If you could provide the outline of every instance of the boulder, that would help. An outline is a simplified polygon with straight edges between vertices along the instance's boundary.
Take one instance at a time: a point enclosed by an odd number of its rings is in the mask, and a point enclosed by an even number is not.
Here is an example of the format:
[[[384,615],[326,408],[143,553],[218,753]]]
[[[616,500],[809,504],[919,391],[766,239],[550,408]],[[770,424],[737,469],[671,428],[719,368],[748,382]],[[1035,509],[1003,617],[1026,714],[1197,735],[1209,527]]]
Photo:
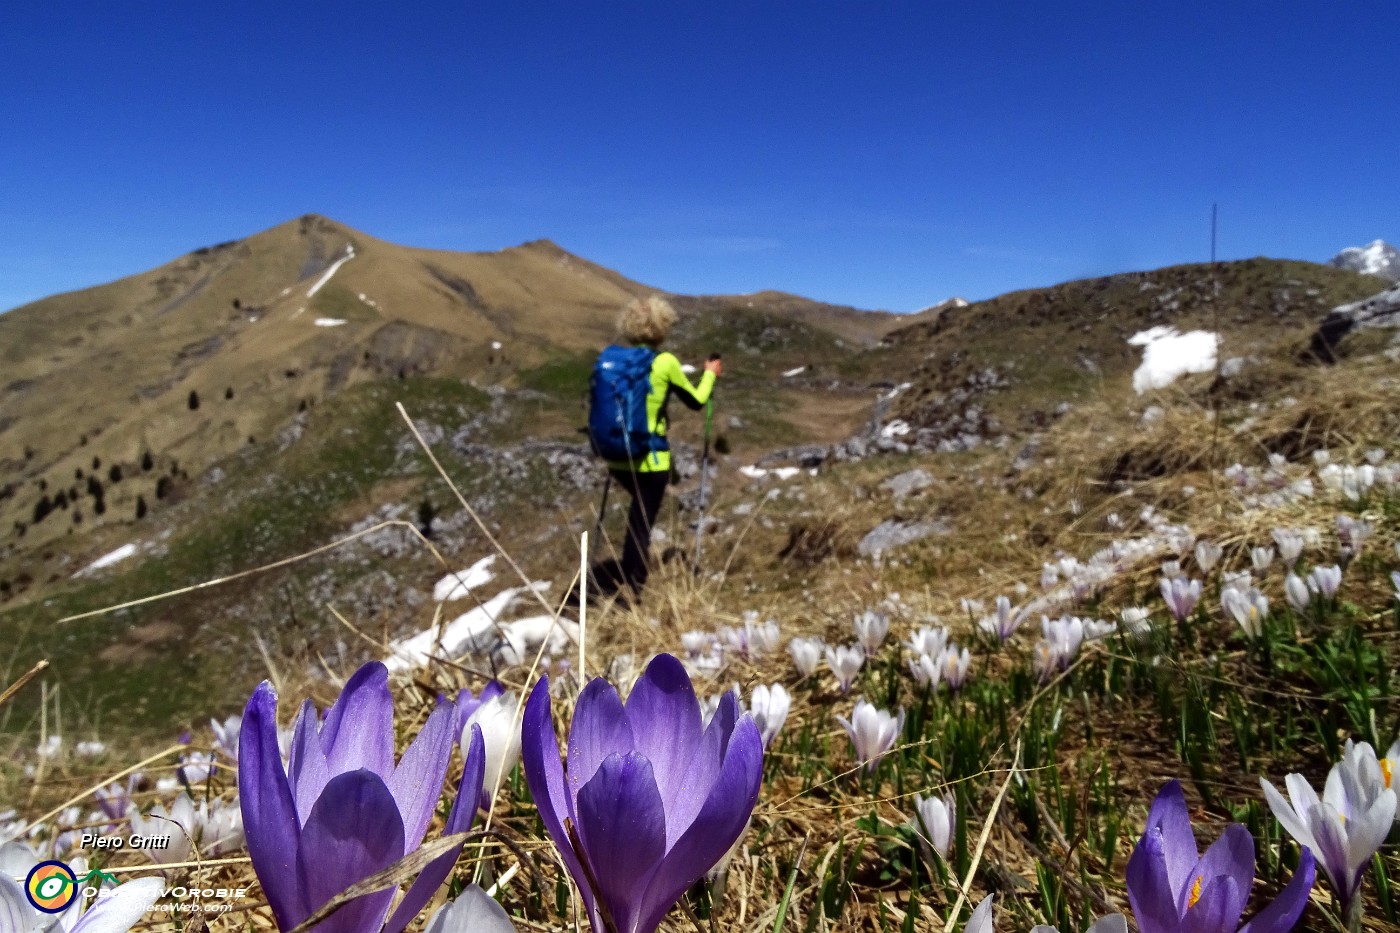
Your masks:
[[[857,547],[859,555],[867,557],[875,557],[885,552],[934,535],[948,534],[949,529],[946,523],[940,520],[930,521],[903,521],[895,519],[888,519],[877,526],[860,541]]]
[[[1358,328],[1400,328],[1400,283],[1366,299],[1336,307],[1325,317],[1312,337],[1310,350],[1320,360],[1330,363],[1336,361],[1336,347],[1347,334]]]

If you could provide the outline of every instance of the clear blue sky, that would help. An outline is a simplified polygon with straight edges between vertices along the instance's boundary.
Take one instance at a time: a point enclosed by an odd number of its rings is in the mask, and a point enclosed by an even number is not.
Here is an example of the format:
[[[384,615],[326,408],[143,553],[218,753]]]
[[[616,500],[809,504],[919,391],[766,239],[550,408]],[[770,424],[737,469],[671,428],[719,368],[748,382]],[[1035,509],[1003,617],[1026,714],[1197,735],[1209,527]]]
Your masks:
[[[243,236],[307,212],[320,212],[386,240],[441,248],[490,251],[540,237],[657,287],[696,294],[777,288],[829,301],[907,312],[954,294],[974,298],[1067,279],[1207,258],[1210,202],[1220,201],[1222,258],[1264,255],[1324,261],[1344,246],[1400,237],[1400,84],[1389,61],[1400,26],[1400,3],[1250,2],[788,3],[717,0],[404,3],[58,3],[4,3],[0,31],[0,308],[145,270],[199,246]]]

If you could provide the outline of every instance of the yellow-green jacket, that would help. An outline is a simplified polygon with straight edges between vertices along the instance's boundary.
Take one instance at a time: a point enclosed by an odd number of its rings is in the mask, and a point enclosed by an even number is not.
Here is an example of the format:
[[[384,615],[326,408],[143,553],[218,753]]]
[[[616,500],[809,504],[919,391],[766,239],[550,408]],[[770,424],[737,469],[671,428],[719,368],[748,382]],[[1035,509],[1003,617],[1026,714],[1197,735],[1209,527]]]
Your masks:
[[[648,427],[653,435],[665,437],[667,432],[667,404],[672,395],[693,411],[702,409],[711,396],[715,380],[714,372],[704,371],[698,386],[693,386],[684,373],[676,356],[669,352],[659,352],[653,361],[651,372],[651,389],[647,397],[647,411]],[[651,452],[636,468],[638,472],[670,472],[671,458],[669,449]],[[610,469],[629,470],[629,464],[625,462],[609,462]]]

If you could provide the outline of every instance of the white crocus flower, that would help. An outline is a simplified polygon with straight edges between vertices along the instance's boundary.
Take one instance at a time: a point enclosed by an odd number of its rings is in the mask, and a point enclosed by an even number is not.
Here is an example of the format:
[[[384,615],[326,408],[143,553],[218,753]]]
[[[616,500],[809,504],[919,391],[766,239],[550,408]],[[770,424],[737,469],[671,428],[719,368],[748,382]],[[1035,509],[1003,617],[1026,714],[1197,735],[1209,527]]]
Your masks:
[[[214,737],[212,745],[215,752],[221,753],[229,760],[236,761],[238,756],[238,741],[241,728],[242,715],[231,715],[221,722],[216,719],[211,719],[210,724]]]
[[[1087,618],[1082,620],[1084,637],[1087,640],[1100,640],[1116,632],[1118,627],[1116,622],[1105,620]]]
[[[961,688],[967,679],[970,667],[971,659],[968,649],[964,648],[959,650],[956,645],[951,643],[943,649],[937,660],[941,671],[941,680],[947,684],[950,691],[955,692]]]
[[[1129,607],[1120,611],[1120,617],[1123,623],[1125,632],[1129,637],[1141,637],[1150,634],[1151,628],[1149,621],[1150,613],[1145,607]]]
[[[1291,573],[1302,552],[1305,544],[1302,534],[1294,530],[1289,529],[1275,528],[1272,532],[1273,539],[1282,560]]]
[[[1201,595],[1201,582],[1197,580],[1189,580],[1184,577],[1164,578],[1160,581],[1160,588],[1169,611],[1179,623],[1189,617],[1196,607]]]
[[[820,638],[803,638],[794,638],[789,642],[788,651],[799,673],[804,677],[810,676],[816,669],[821,660],[824,645]]]
[[[929,654],[920,654],[915,658],[908,659],[907,664],[912,675],[919,686],[926,688],[936,688],[941,680],[941,668]]]
[[[771,686],[758,685],[754,688],[749,706],[749,710],[761,734],[763,745],[765,749],[769,746],[784,724],[790,709],[791,699],[785,688],[778,683]]]
[[[197,821],[199,825],[199,843],[201,854],[205,857],[215,857],[241,849],[245,840],[240,803],[236,800],[230,802],[216,800],[212,802],[202,801],[197,812]]]
[[[1344,552],[1353,555],[1361,551],[1364,543],[1374,530],[1370,523],[1346,514],[1339,514],[1336,519],[1336,525],[1338,536]]]
[[[903,708],[895,716],[885,710],[879,709],[865,700],[859,700],[856,704],[850,720],[840,716],[835,717],[848,734],[858,760],[866,765],[867,771],[873,771],[878,760],[891,749],[902,728],[905,714]]]
[[[865,660],[865,654],[860,645],[827,647],[825,653],[827,663],[837,678],[843,693],[847,692]]]
[[[148,848],[143,851],[155,862],[165,864],[184,862],[188,860],[192,850],[192,844],[199,825],[197,814],[192,801],[187,793],[181,793],[169,810],[159,803],[153,807],[148,815],[143,817],[139,812],[132,811],[129,816],[131,832],[145,837],[169,835],[169,845],[165,848]]]
[[[1367,805],[1349,799],[1335,765],[1320,798],[1301,774],[1291,773],[1285,778],[1288,800],[1266,779],[1260,779],[1266,799],[1279,822],[1298,843],[1311,849],[1344,906],[1343,915],[1359,889],[1365,868],[1390,832],[1396,813],[1396,795],[1393,789],[1386,788]]]
[[[1307,585],[1309,590],[1328,599],[1333,598],[1340,586],[1342,576],[1342,572],[1339,566],[1333,565],[1329,567],[1314,567],[1308,576]]]
[[[994,933],[993,918],[994,894],[988,894],[978,905],[971,915],[964,929],[964,933]]]
[[[945,626],[922,626],[914,634],[906,644],[914,655],[927,655],[931,657],[937,656],[947,644],[949,632]]]
[[[1219,545],[1202,540],[1196,543],[1194,552],[1197,565],[1203,573],[1208,573],[1219,561],[1223,553],[1223,548]]]
[[[681,634],[681,640],[683,649],[687,655],[692,658],[697,657],[707,652],[715,637],[706,631],[688,631]]]
[[[516,717],[517,700],[512,692],[503,692],[481,704],[468,718],[462,729],[464,744],[469,743],[473,724],[480,727],[484,744],[485,760],[483,787],[483,798],[505,785],[507,777],[520,759],[522,726],[521,720]]]
[[[854,629],[858,640],[868,655],[875,654],[887,636],[890,625],[889,616],[883,612],[873,611],[866,611],[855,617],[854,622]]]
[[[1227,589],[1222,592],[1222,606],[1234,619],[1249,639],[1257,639],[1261,636],[1263,620],[1267,617],[1268,609],[1267,600],[1261,592],[1252,588],[1248,590]]]
[[[980,619],[978,624],[981,629],[994,637],[1000,642],[1005,642],[1019,627],[1024,620],[1027,614],[1024,609],[1013,610],[1009,598],[1004,596],[998,596],[995,601],[995,615]]]
[[[427,923],[423,933],[516,933],[516,929],[505,910],[478,885],[469,884],[455,900],[448,902],[434,912]]]
[[[41,914],[31,905],[20,884],[6,876],[0,876],[0,929],[7,933],[128,933],[136,923],[144,919],[148,910],[161,896],[165,883],[162,878],[148,877],[134,880],[105,891],[88,910],[70,921],[73,908],[59,915]],[[76,898],[73,905],[81,904],[82,898]]]
[[[1387,790],[1392,790],[1395,767],[1400,764],[1400,739],[1393,743],[1385,757],[1379,757],[1368,742],[1355,743],[1348,738],[1341,759],[1328,775],[1328,787],[1335,781],[1340,782],[1342,792],[1353,810],[1367,810]]]
[[[1306,583],[1297,574],[1289,573],[1285,580],[1285,593],[1288,604],[1297,612],[1302,613],[1308,608],[1312,600],[1312,596]]]
[[[1121,914],[1116,913],[1106,915],[1098,920],[1085,930],[1085,933],[1127,933],[1128,929],[1126,918]],[[1047,925],[1036,925],[1030,933],[1059,933],[1057,928]]]
[[[1255,547],[1251,549],[1251,559],[1255,572],[1263,575],[1275,558],[1275,553],[1272,547]]]
[[[921,842],[927,850],[936,853],[940,859],[946,859],[956,836],[956,800],[950,792],[942,797],[931,796],[924,798],[916,792],[914,799],[916,814],[916,827]]]

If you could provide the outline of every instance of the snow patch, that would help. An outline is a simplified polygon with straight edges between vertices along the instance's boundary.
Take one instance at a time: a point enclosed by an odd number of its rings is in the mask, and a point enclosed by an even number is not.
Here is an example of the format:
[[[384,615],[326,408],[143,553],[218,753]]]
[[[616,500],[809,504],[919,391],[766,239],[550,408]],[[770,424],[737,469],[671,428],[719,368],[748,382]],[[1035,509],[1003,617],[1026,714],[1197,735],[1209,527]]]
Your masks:
[[[489,570],[498,555],[492,554],[481,559],[465,570],[445,576],[434,585],[433,599],[437,602],[444,602],[464,598],[471,590],[484,585],[495,577]]]
[[[892,437],[907,435],[911,429],[909,424],[902,420],[896,419],[883,426],[880,432],[881,436],[886,437]]]
[[[803,365],[782,373],[783,378],[789,378],[797,376],[806,371],[807,366]]]
[[[81,576],[117,563],[134,555],[139,547],[134,543],[128,543],[100,557],[73,575],[75,577]]]
[[[346,262],[355,256],[352,244],[347,244],[346,249],[346,255],[339,259],[330,266],[317,282],[312,285],[306,294],[307,298],[313,297],[331,278],[340,267]]]
[[[1205,331],[1191,331],[1184,334],[1169,326],[1159,326],[1135,334],[1127,341],[1130,345],[1144,347],[1143,362],[1133,374],[1133,388],[1139,394],[1154,389],[1165,388],[1183,374],[1210,372],[1216,368],[1219,335]]]
[[[439,628],[435,626],[390,644],[390,654],[385,660],[386,667],[393,673],[427,665],[432,656],[459,657],[468,653],[483,653],[493,648],[503,638],[502,625],[496,620],[523,594],[527,592],[526,586],[505,589],[470,611],[459,616]],[[538,592],[548,588],[549,582],[536,582],[530,585]]]
[[[503,345],[500,341],[492,341],[491,346],[492,350],[496,350],[497,351],[501,350]]]
[[[323,318],[315,319],[314,325],[320,327],[334,327],[346,324],[348,320],[335,318]]]
[[[760,479],[770,475],[780,480],[786,480],[795,476],[800,472],[800,468],[794,467],[785,467],[766,469],[755,466],[744,466],[739,468],[740,473],[754,479]]]

